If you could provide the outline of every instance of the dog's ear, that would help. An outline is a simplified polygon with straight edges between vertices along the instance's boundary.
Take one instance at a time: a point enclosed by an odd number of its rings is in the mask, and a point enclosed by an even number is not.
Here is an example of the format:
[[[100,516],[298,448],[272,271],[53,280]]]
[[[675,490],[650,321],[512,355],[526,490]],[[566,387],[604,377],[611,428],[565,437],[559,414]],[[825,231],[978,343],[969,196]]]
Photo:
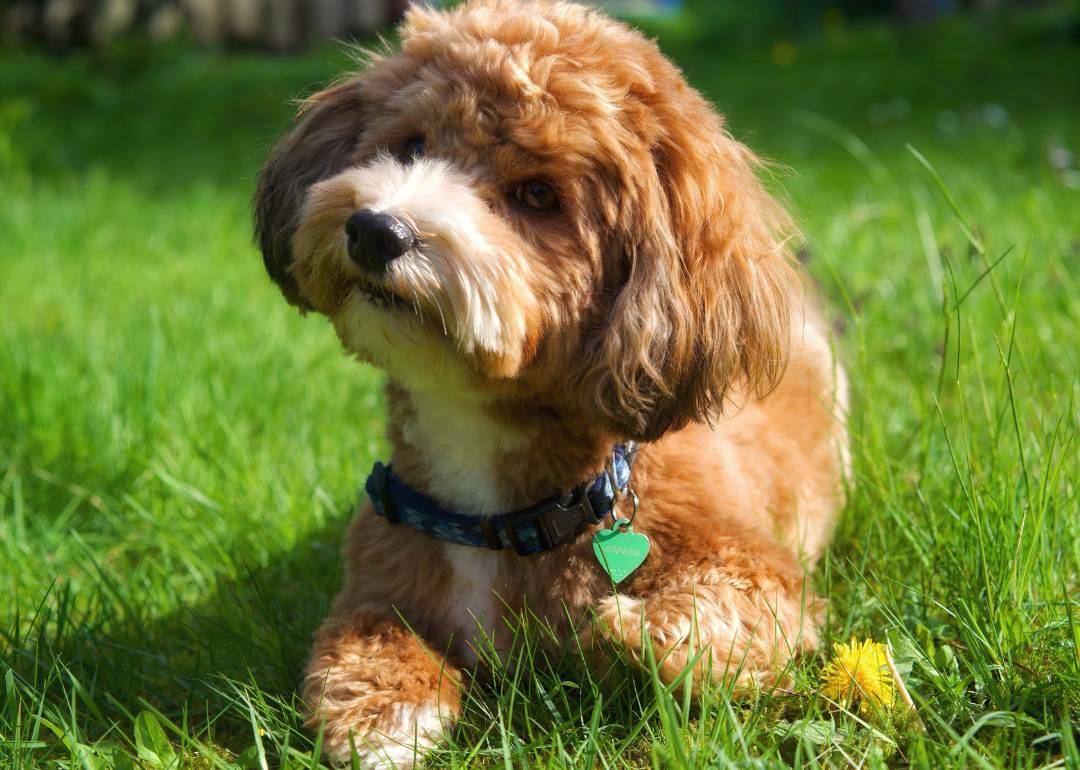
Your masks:
[[[259,175],[254,204],[254,213],[256,236],[268,272],[289,302],[304,311],[312,309],[300,293],[298,285],[288,269],[293,260],[291,242],[297,226],[297,217],[306,192],[312,184],[332,176],[345,169],[353,157],[363,120],[364,111],[359,77],[355,77],[311,96],[304,101],[283,139],[277,144]]]
[[[749,149],[726,134],[720,119],[700,96],[681,83],[666,96],[652,95],[651,113],[659,123],[651,153],[652,169],[641,169],[639,194],[633,219],[640,224],[622,248],[626,279],[613,302],[607,325],[587,342],[577,398],[615,434],[648,442],[695,421],[707,421],[722,411],[726,400],[764,394],[779,382],[787,363],[792,321],[802,291],[786,245],[794,230],[789,216],[756,176],[761,163]]]

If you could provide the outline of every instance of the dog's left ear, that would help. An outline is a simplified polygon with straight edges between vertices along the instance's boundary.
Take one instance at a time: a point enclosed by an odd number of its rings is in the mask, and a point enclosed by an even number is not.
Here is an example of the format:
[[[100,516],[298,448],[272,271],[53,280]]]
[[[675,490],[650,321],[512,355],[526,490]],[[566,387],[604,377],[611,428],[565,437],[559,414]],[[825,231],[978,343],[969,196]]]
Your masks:
[[[256,238],[263,254],[266,269],[289,302],[304,311],[313,309],[301,294],[296,281],[288,269],[293,260],[292,241],[301,204],[311,185],[344,170],[353,158],[364,117],[359,76],[308,97],[302,104],[287,133],[274,149],[259,175],[254,207]]]
[[[648,442],[695,421],[707,421],[722,411],[726,401],[767,393],[781,380],[787,364],[793,315],[799,305],[801,287],[786,245],[795,230],[786,212],[755,175],[762,163],[724,130],[721,119],[696,92],[682,84],[665,94],[653,93],[650,113],[654,120],[650,170],[641,174],[634,218],[639,225],[623,248],[627,277],[612,306],[607,326],[585,344],[585,367],[575,396],[614,434]]]

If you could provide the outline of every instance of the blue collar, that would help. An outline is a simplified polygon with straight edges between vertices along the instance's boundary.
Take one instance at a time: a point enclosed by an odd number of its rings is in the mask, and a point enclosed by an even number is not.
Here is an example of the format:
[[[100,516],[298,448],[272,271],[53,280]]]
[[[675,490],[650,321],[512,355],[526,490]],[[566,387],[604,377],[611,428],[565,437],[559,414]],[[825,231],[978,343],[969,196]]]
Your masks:
[[[559,497],[549,497],[527,508],[491,517],[470,516],[442,509],[427,497],[410,488],[391,472],[391,468],[377,461],[364,487],[378,515],[385,517],[392,524],[402,523],[437,538],[458,544],[495,550],[511,548],[522,557],[547,551],[571,539],[583,526],[599,524],[612,510],[617,498],[611,479],[613,474],[620,494],[627,489],[636,447],[628,445],[614,447],[610,471],[603,473],[591,483]]]

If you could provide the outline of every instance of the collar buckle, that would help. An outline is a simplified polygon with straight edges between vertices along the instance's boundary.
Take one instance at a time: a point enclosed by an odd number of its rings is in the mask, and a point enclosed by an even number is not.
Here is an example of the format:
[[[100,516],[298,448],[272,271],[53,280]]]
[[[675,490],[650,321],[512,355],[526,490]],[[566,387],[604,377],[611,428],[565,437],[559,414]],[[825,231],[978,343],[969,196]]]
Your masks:
[[[520,556],[527,556],[540,551],[527,551],[519,537],[517,528],[523,525],[532,523],[541,542],[541,551],[547,550],[570,540],[583,524],[595,524],[599,522],[587,495],[583,490],[565,505],[561,505],[558,499],[550,499],[526,509],[516,516],[506,517],[503,521],[504,529],[515,552]]]

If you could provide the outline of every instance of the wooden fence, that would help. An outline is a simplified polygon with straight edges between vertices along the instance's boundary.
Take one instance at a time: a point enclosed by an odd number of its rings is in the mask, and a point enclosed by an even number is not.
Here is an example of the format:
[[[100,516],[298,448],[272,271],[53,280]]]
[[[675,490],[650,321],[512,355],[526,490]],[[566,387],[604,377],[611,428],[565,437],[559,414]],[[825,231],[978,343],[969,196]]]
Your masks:
[[[439,3],[447,0],[0,0],[0,34],[6,43],[24,39],[43,41],[56,51],[76,46],[99,46],[122,33],[135,33],[162,41],[182,34],[201,44],[240,44],[280,50],[294,49],[315,41],[367,34],[387,26],[400,17],[410,2]],[[685,0],[595,0],[617,15],[642,15],[677,12]]]
[[[5,0],[0,0],[5,42],[20,39],[39,39],[58,51],[81,45],[98,46],[122,33],[144,34],[158,41],[185,34],[200,44],[245,44],[274,49],[294,49],[313,41],[367,34],[386,26],[401,15],[410,0]]]
[[[25,39],[42,41],[57,51],[74,46],[98,46],[123,33],[141,34],[153,40],[164,40],[183,35],[204,45],[239,44],[279,50],[297,49],[311,42],[369,34],[396,21],[411,2],[439,4],[449,0],[0,0],[0,40],[5,43]],[[989,9],[1026,0],[699,0],[697,5],[755,3],[769,3],[777,16],[797,18],[807,15],[820,17],[823,7],[847,7],[889,15],[901,22],[921,21],[965,7]],[[633,16],[676,13],[684,6],[684,0],[591,0],[617,16]]]

